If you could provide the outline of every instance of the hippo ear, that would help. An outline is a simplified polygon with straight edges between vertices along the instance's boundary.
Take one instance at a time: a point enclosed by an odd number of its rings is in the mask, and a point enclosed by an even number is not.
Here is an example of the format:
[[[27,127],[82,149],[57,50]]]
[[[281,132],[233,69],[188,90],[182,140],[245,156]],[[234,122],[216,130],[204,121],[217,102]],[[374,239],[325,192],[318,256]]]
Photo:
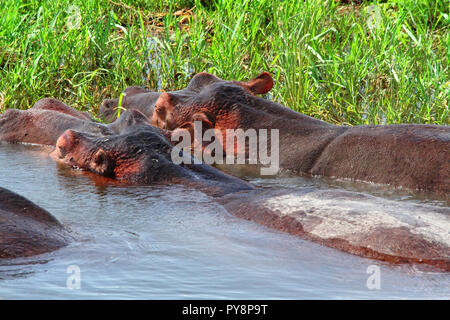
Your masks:
[[[133,123],[131,123],[135,125],[138,124],[151,124],[150,121],[143,113],[136,109],[132,109],[131,108],[130,113],[132,116]]]
[[[255,94],[264,94],[270,91],[272,88],[274,84],[273,80],[270,74],[266,72],[264,72],[255,78],[244,83],[244,87],[248,89],[250,91]]]
[[[91,163],[90,166],[91,171],[92,171],[99,174],[100,175],[108,177],[112,177],[114,173],[114,169],[112,161],[103,149],[100,148],[94,155]]]
[[[151,91],[147,89],[142,87],[136,86],[130,86],[132,87],[128,87],[123,91],[125,92],[127,96],[135,95],[137,94],[150,92]]]
[[[197,74],[192,78],[187,87],[187,90],[190,90],[196,92],[200,92],[202,88],[214,82],[221,81],[221,79],[211,74],[204,72],[202,72]]]

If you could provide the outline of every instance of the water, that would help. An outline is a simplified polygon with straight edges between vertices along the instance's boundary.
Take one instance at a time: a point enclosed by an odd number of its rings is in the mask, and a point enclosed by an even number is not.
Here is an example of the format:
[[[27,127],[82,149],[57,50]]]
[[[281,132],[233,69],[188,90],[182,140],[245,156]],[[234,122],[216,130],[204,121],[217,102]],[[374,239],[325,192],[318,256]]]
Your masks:
[[[343,253],[233,217],[204,194],[177,186],[128,186],[107,184],[91,175],[57,165],[40,147],[15,145],[0,145],[0,185],[26,197],[48,210],[71,230],[76,239],[71,245],[57,251],[35,257],[0,262],[0,299],[201,299],[331,299],[450,298],[450,274],[420,270],[415,266],[395,266]],[[321,179],[287,178],[275,180],[255,179],[255,183],[268,188],[275,188],[281,185],[296,187],[310,186],[325,187]],[[366,271],[370,265],[379,266],[381,271],[381,290],[369,290],[366,285],[369,275]],[[81,288],[77,290],[67,288],[68,268],[73,264],[81,269]],[[389,197],[397,197],[402,201],[423,201],[401,193],[389,193]],[[431,200],[438,205],[447,205],[437,200]],[[343,187],[336,181],[334,187]],[[369,192],[384,193],[378,189]]]

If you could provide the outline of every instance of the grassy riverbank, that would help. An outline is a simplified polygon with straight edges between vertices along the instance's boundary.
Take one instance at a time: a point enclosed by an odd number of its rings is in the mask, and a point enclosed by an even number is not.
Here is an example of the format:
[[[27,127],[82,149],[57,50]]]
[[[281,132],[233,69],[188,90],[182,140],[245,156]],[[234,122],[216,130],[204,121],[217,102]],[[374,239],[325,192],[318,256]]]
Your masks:
[[[125,0],[1,0],[0,8],[0,108],[27,108],[40,98],[52,96],[78,108],[95,112],[104,97],[117,97],[124,88],[130,85],[141,85],[157,90],[173,90],[183,88],[196,72],[207,71],[225,79],[247,79],[265,70],[273,74],[277,84],[269,97],[298,111],[334,123],[358,124],[403,123],[427,123],[450,124],[449,104],[450,88],[449,70],[450,60],[449,9],[447,1],[405,0],[339,6],[333,1],[231,0],[186,0],[168,1]]]

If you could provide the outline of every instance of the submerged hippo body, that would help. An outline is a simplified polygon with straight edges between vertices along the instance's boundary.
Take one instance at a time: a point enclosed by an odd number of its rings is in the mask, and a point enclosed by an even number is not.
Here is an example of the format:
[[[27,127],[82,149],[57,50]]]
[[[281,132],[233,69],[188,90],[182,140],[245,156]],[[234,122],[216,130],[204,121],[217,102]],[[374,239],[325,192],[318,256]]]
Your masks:
[[[48,212],[23,197],[5,189],[0,187],[0,258],[10,258],[27,257],[53,251],[65,246],[69,243],[70,237],[61,224]]]
[[[279,129],[279,167],[298,174],[320,175],[379,183],[416,189],[432,190],[446,193],[450,193],[450,127],[433,125],[391,125],[347,127],[334,125],[309,117],[278,104],[254,95],[268,92],[272,88],[273,82],[269,74],[265,73],[248,82],[225,81],[207,73],[202,73],[195,76],[182,95],[175,93],[162,93],[156,102],[152,116],[152,123],[156,126],[170,130],[192,126],[193,121],[198,120],[202,122],[204,129],[212,128],[223,136],[223,146],[226,146],[226,129]]]
[[[360,256],[398,263],[414,262],[432,265],[450,271],[450,209],[399,203],[351,192],[333,190],[325,191],[311,189],[293,192],[289,190],[260,190],[241,180],[227,175],[205,164],[177,164],[172,161],[172,151],[179,155],[179,150],[172,146],[167,139],[167,132],[148,126],[140,125],[124,134],[105,137],[97,137],[71,130],[67,131],[59,138],[52,157],[73,167],[84,169],[101,175],[130,183],[149,184],[175,183],[198,189],[211,196],[231,213],[241,218],[253,221],[278,230],[290,233],[321,244]]]
[[[337,190],[316,190],[312,189],[299,191],[269,190],[259,192],[230,194],[217,199],[228,211],[238,217],[258,223],[332,248],[363,257],[394,263],[416,263],[434,266],[450,272],[450,209],[426,205],[417,205],[384,199],[360,193]]]
[[[0,141],[15,143],[29,143],[47,145],[54,145],[58,137],[67,129],[75,129],[100,135],[106,135],[114,133],[105,125],[92,121],[88,115],[71,108],[63,103],[54,99],[47,98],[38,101],[33,107],[27,110],[7,109],[4,113],[0,115]]]

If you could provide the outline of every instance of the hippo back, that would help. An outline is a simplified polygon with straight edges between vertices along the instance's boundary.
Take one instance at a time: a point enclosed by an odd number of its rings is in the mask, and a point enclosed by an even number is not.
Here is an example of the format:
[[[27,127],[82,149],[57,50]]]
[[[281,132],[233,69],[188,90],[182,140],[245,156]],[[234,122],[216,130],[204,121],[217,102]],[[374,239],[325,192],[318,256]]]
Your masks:
[[[23,197],[10,191],[0,187],[0,258],[10,258],[25,257],[53,251],[67,245],[71,237],[61,224],[50,213]]]

